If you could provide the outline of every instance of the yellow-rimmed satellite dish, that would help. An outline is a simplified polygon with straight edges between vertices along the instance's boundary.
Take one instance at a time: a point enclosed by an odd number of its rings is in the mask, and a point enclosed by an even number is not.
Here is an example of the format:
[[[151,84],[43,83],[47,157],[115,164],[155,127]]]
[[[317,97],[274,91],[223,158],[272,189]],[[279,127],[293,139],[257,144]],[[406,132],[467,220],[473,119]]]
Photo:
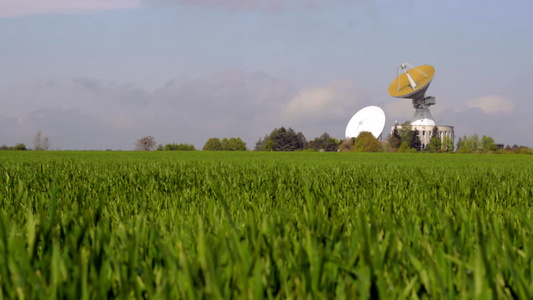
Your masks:
[[[435,68],[429,65],[424,65],[407,70],[407,63],[403,63],[399,66],[403,71],[390,85],[388,89],[389,95],[396,98],[419,99],[424,97],[425,93],[431,82],[434,76]]]
[[[412,99],[412,102],[415,112],[411,120],[411,125],[426,125],[435,126],[436,124],[428,107],[437,103],[435,97],[430,96],[426,97],[425,94],[435,74],[434,66],[426,65],[415,67],[407,63],[401,63],[398,68],[398,73],[396,79],[393,80],[388,89],[389,95],[396,98],[401,98]],[[408,65],[412,68],[407,69]],[[399,74],[401,69],[403,73]]]

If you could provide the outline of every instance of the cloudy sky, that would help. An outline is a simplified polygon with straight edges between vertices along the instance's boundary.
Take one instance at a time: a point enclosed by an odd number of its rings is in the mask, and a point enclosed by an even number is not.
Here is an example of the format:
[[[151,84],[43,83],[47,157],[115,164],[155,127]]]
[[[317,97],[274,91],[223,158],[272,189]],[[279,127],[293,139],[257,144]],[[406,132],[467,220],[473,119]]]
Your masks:
[[[386,131],[397,121],[402,122],[411,118],[413,110],[410,100],[398,100],[387,95],[387,88],[396,75],[398,63],[405,61],[414,65],[431,64],[437,73],[427,94],[437,97],[437,104],[430,109],[438,124],[455,126],[456,137],[475,134],[492,136],[499,143],[533,146],[533,32],[533,1],[474,0],[470,1],[367,0],[0,0],[0,144],[11,145],[21,142],[33,148],[33,136],[39,130],[49,137],[53,149],[133,149],[136,138],[153,135],[158,143],[190,143],[200,149],[209,137],[242,137],[251,149],[257,140],[277,127],[292,127],[311,139],[325,132],[340,139],[351,116],[364,106],[375,105],[383,108],[387,116]]]

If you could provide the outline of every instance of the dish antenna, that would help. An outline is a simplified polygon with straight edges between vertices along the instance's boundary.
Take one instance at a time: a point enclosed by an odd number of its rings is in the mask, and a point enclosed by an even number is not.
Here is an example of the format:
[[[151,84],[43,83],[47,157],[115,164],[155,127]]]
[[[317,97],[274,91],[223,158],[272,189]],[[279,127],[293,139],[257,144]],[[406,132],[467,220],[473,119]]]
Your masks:
[[[390,85],[388,89],[389,95],[396,98],[401,98],[412,99],[412,102],[415,112],[411,120],[411,125],[436,125],[429,109],[429,106],[436,104],[436,99],[432,96],[425,96],[426,91],[431,83],[434,76],[435,71],[434,67],[427,65],[416,67],[408,63],[401,63],[397,69],[397,76]]]
[[[380,108],[376,106],[368,106],[358,111],[350,120],[346,128],[345,135],[348,138],[357,137],[361,131],[366,131],[371,132],[374,137],[379,138],[384,128],[385,124],[385,116],[384,111]]]

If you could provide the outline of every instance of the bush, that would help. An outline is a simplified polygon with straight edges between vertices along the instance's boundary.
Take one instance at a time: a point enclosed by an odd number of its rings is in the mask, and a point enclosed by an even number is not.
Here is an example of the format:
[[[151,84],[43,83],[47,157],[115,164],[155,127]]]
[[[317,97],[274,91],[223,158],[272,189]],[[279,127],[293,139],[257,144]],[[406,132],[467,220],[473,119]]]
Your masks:
[[[410,149],[408,143],[405,141],[404,140],[401,144],[400,148],[398,150],[399,153],[405,153],[410,152],[409,149]]]
[[[26,146],[24,145],[26,144],[20,143],[16,144],[13,148],[13,150],[22,151],[27,150]]]
[[[194,146],[194,145],[179,143],[181,144],[177,144],[173,143],[174,144],[166,144],[163,149],[165,151],[194,151],[196,150]]]
[[[527,147],[522,146],[518,148],[515,153],[518,154],[523,154],[530,155],[532,154],[532,150],[531,149]]]

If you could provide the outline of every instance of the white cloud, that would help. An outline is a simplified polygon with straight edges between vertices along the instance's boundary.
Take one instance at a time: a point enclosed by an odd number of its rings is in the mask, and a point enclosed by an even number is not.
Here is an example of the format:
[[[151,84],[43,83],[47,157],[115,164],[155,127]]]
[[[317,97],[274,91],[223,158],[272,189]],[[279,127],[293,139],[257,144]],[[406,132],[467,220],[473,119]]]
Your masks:
[[[302,121],[309,120],[313,121],[334,118],[345,117],[347,111],[359,103],[359,97],[355,91],[351,81],[332,81],[329,85],[322,87],[316,87],[304,89],[289,102],[282,112],[284,118],[288,120],[300,120]]]
[[[109,10],[133,8],[140,6],[141,0],[0,0],[0,17],[16,17],[28,15],[43,14],[73,14],[86,13],[98,10]]]
[[[467,108],[479,108],[488,114],[492,115],[501,113],[505,114],[509,114],[513,111],[515,107],[514,103],[511,99],[497,95],[487,96],[478,98],[471,100],[466,103]]]

